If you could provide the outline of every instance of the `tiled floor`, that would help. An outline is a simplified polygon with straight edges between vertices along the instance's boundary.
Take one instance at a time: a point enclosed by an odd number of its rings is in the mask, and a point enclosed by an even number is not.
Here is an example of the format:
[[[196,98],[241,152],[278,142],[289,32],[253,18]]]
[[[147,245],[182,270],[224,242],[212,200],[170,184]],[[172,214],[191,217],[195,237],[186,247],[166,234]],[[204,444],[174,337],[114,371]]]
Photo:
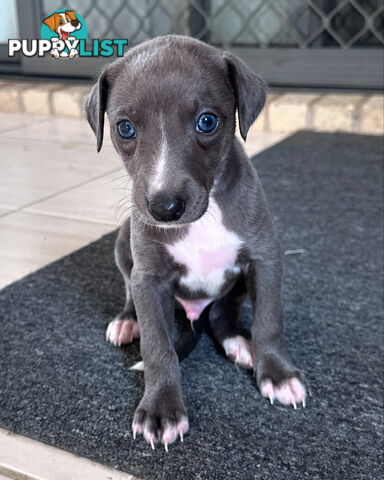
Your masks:
[[[44,117],[18,114],[0,113],[0,288],[85,245],[116,228],[126,216],[126,205],[129,189],[129,181],[114,150],[108,135],[100,154],[96,154],[95,139],[85,120]],[[100,466],[89,461],[19,436],[11,435],[0,429],[0,477],[50,480],[83,479],[131,480],[131,476]],[[271,133],[252,133],[245,146],[248,155],[252,155],[282,140],[287,134]],[[28,449],[30,456],[24,455]]]

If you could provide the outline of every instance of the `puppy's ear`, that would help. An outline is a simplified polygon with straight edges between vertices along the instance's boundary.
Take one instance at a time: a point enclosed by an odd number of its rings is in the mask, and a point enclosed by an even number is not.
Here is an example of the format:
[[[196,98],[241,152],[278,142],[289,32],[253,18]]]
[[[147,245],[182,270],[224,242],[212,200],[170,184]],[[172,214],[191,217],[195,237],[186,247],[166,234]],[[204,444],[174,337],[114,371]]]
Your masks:
[[[253,73],[245,63],[237,57],[229,52],[224,52],[223,56],[227,64],[229,78],[234,90],[236,106],[238,112],[240,133],[243,139],[246,140],[247,134],[250,127],[263,109],[267,95],[267,85],[260,77]]]
[[[107,76],[107,72],[105,69],[100,76],[97,83],[93,87],[90,93],[84,103],[84,107],[87,117],[87,119],[97,139],[97,151],[99,152],[101,149],[103,141],[104,129],[104,120],[107,103],[109,86]]]
[[[43,20],[43,23],[48,26],[51,30],[56,31],[58,24],[59,18],[59,14],[57,13],[55,13],[51,15]]]

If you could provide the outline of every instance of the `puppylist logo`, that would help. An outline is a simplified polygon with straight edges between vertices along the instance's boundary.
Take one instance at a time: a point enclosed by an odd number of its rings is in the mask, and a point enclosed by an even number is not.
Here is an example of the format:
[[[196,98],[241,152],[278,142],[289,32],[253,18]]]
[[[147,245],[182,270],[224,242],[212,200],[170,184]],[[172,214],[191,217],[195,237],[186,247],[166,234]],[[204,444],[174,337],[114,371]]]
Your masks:
[[[101,40],[97,39],[93,39],[90,45],[87,46],[88,30],[85,21],[81,15],[74,10],[68,9],[59,9],[50,14],[42,20],[41,31],[41,39],[24,40],[16,39],[8,39],[8,56],[13,57],[16,52],[20,52],[24,55],[30,57],[36,56],[43,57],[48,54],[55,58],[95,57],[101,56],[106,57],[112,56],[115,52],[118,57],[124,56],[124,48],[128,43],[128,39],[105,39]]]

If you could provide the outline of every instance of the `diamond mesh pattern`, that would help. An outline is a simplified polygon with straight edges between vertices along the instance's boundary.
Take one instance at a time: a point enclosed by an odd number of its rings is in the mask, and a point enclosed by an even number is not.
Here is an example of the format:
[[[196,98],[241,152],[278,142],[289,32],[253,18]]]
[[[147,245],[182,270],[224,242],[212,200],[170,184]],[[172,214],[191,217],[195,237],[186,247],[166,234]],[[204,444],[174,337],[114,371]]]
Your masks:
[[[343,48],[366,47],[381,47],[384,43],[384,2],[380,0],[109,0],[77,0],[76,5],[77,9],[87,22],[90,38],[128,38],[131,45],[156,36],[171,33],[190,35],[222,47],[237,46],[308,48],[330,47]],[[43,0],[44,15],[62,7],[62,0]]]

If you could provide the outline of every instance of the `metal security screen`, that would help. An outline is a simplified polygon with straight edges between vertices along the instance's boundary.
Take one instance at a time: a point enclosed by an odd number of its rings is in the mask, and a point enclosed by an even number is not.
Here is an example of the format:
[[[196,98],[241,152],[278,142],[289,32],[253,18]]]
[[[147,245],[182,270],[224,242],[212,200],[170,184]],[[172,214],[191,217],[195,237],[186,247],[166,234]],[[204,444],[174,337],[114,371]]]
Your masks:
[[[356,47],[381,47],[384,43],[383,31],[384,25],[384,2],[377,0],[239,0],[158,0],[130,1],[118,0],[107,2],[84,0],[76,2],[86,21],[93,38],[121,38],[128,35],[132,44],[160,35],[175,33],[190,35],[223,47],[245,45],[265,48],[280,47],[314,48],[321,47],[351,48]],[[44,15],[60,7],[61,2],[56,0],[44,0]]]
[[[256,71],[261,73],[268,82],[274,85],[281,85],[368,88],[383,88],[384,1],[380,0],[111,0],[77,0],[73,6],[86,20],[90,38],[128,38],[131,46],[155,36],[170,33],[190,35],[220,47],[232,50],[246,61]],[[94,74],[106,59],[74,59],[77,67],[68,73],[68,66],[49,58],[39,59],[27,59],[24,70],[30,73],[39,73],[88,76]],[[40,16],[33,21],[38,29],[42,18],[63,5],[61,1],[54,0],[32,1],[36,18],[36,11],[40,11]],[[19,15],[26,21],[26,2],[19,0]]]

